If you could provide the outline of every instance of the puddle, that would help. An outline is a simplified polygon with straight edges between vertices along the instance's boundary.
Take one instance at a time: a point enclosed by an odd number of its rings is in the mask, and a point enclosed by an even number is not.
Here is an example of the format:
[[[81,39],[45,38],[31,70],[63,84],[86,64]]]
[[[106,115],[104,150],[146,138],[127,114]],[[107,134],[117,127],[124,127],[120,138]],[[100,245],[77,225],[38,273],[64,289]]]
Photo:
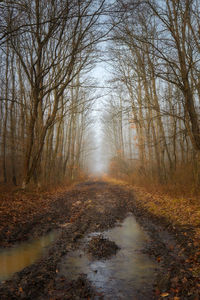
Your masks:
[[[99,293],[103,293],[105,299],[150,299],[151,297],[152,286],[155,276],[155,270],[158,266],[155,261],[145,254],[140,251],[148,241],[148,236],[137,223],[134,217],[131,215],[126,218],[121,225],[103,233],[103,235],[116,243],[121,248],[116,255],[107,260],[93,260],[82,250],[78,250],[64,257],[59,267],[59,274],[70,278],[71,279],[76,279],[80,273],[86,274],[91,283],[95,286]],[[83,249],[88,239],[83,242]],[[96,234],[93,234],[88,237],[94,236]]]
[[[43,236],[37,240],[21,243],[16,246],[12,248],[6,249],[0,249],[0,281],[5,280],[12,276],[15,272],[18,272],[29,265],[30,265],[40,258],[46,250],[45,247],[47,247],[50,243],[54,241],[56,234],[55,232],[52,232],[48,234],[44,236]]]

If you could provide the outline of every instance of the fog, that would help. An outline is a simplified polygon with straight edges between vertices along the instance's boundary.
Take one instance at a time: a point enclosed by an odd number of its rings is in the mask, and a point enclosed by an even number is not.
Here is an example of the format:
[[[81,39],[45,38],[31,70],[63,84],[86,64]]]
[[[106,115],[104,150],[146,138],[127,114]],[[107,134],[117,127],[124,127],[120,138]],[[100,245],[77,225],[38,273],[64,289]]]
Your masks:
[[[110,156],[109,149],[105,148],[103,131],[102,128],[102,116],[106,109],[106,106],[108,101],[108,97],[111,91],[108,85],[108,82],[110,78],[110,73],[108,64],[105,62],[99,62],[90,74],[93,78],[96,84],[94,90],[97,98],[94,103],[93,111],[92,112],[94,121],[94,125],[90,134],[91,145],[91,149],[92,149],[88,155],[87,164],[88,170],[91,175],[100,176],[108,171],[109,160]]]

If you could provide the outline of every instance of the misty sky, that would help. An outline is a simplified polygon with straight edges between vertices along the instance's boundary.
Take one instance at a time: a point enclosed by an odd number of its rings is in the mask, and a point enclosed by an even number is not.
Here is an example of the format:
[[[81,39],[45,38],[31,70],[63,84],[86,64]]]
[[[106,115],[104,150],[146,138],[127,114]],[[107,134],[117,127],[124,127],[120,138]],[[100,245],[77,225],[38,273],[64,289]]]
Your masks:
[[[103,112],[103,109],[105,109],[105,105],[108,97],[108,91],[109,91],[106,87],[108,86],[108,80],[110,79],[110,75],[109,68],[108,64],[104,62],[98,62],[94,69],[90,74],[95,80],[100,88],[96,90],[96,94],[102,96],[95,101],[94,112],[93,112],[95,120],[95,124],[93,134],[94,134],[94,138],[93,138],[95,150],[91,153],[91,162],[89,166],[90,171],[93,173],[98,173],[96,174],[102,173],[107,171],[108,158],[107,154],[103,148],[102,141],[101,121],[100,119]]]

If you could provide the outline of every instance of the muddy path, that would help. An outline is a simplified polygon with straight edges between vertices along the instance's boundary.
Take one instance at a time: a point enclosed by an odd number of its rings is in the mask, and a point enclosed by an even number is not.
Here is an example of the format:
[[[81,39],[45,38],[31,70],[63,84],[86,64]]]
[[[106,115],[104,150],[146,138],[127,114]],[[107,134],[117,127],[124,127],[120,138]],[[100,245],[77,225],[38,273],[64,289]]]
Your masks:
[[[40,213],[16,228],[12,228],[6,235],[9,226],[6,222],[0,233],[1,239],[1,246],[11,246],[28,239],[35,239],[50,232],[55,232],[52,242],[45,246],[45,250],[42,256],[33,263],[13,275],[9,279],[0,281],[0,299],[126,299],[173,299],[198,299],[198,291],[193,289],[194,281],[191,274],[188,274],[187,282],[183,282],[185,277],[183,262],[186,258],[184,252],[180,257],[178,239],[174,233],[169,233],[166,229],[166,221],[156,220],[136,204],[133,192],[109,183],[99,181],[80,183],[62,196],[53,201],[46,213]],[[132,298],[124,295],[122,285],[122,293],[114,296],[107,294],[106,289],[100,289],[92,282],[91,278],[83,268],[78,276],[73,277],[72,271],[63,272],[62,267],[67,259],[78,251],[82,251],[79,256],[88,251],[102,264],[105,260],[109,262],[120,254],[120,245],[112,241],[114,231],[109,234],[110,230],[120,227],[131,212],[148,239],[134,251],[145,255],[146,259],[152,261],[153,267],[152,280],[136,287]],[[92,233],[96,234],[93,238],[87,239]],[[95,267],[94,276],[100,271]],[[132,282],[123,287],[135,285]],[[148,271],[145,266],[144,274]]]

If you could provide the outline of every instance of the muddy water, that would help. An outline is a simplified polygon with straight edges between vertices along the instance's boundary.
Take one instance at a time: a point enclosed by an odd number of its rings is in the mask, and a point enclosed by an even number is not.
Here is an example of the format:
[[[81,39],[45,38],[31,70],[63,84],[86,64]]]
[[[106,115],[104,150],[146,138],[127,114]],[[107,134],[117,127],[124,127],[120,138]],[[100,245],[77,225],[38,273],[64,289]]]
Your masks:
[[[110,230],[103,233],[103,235],[116,243],[121,248],[114,257],[108,260],[92,260],[83,250],[88,240],[87,238],[83,243],[82,250],[71,253],[64,258],[59,266],[60,274],[75,280],[80,273],[84,273],[99,292],[104,294],[105,299],[151,299],[152,287],[155,275],[155,269],[159,266],[146,255],[141,252],[141,250],[148,241],[148,236],[137,223],[135,219],[132,215],[129,215],[122,224]]]
[[[12,248],[8,249],[0,249],[0,281],[5,280],[12,276],[15,272],[21,271],[24,268],[33,263],[40,258],[45,251],[45,247],[47,247],[55,238],[56,234],[55,232],[51,232],[37,240],[21,243]]]

